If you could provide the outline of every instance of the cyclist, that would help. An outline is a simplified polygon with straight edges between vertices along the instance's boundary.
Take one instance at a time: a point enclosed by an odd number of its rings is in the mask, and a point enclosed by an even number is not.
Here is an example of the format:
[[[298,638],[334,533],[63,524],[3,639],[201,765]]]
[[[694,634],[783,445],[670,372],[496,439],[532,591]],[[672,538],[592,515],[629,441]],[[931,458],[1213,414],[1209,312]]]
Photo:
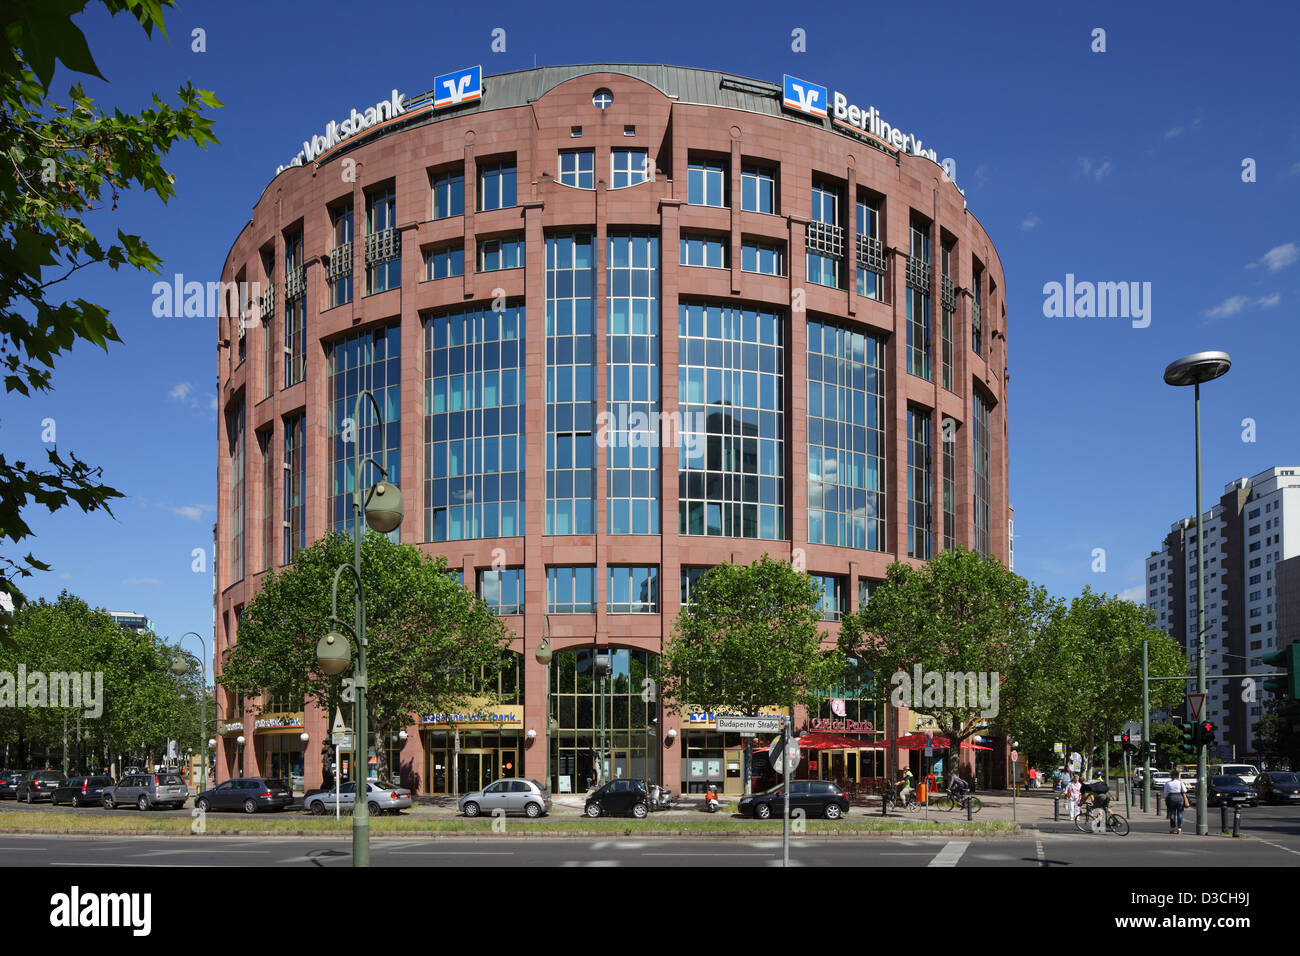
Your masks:
[[[968,787],[966,783],[960,776],[955,767],[950,774],[948,785],[948,791],[954,798],[961,799],[965,796],[968,791]]]
[[[1104,812],[1108,807],[1110,802],[1109,788],[1106,782],[1100,777],[1080,787],[1082,797],[1081,812],[1087,812],[1091,807],[1095,807]]]
[[[899,792],[899,801],[904,807],[909,803],[914,793],[912,785],[914,780],[910,767],[899,773],[899,782],[895,785]]]

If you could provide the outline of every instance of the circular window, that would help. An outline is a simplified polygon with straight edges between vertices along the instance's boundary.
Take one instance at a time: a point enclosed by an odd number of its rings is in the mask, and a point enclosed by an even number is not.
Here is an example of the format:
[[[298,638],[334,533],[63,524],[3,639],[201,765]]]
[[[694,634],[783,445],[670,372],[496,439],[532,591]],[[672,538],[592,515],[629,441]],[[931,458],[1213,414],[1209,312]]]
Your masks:
[[[611,91],[606,88],[600,88],[593,94],[592,103],[599,109],[603,110],[608,108],[613,102],[613,96]]]

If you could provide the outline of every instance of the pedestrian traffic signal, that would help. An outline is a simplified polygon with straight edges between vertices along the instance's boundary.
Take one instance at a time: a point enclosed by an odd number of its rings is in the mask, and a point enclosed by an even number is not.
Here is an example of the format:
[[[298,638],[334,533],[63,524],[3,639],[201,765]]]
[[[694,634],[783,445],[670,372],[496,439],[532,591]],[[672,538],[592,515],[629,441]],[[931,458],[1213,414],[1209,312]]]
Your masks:
[[[1285,673],[1278,677],[1266,679],[1263,685],[1265,689],[1279,695],[1282,699],[1292,702],[1300,701],[1300,641],[1296,641],[1279,651],[1261,656],[1261,662],[1271,666],[1284,668]]]
[[[1131,749],[1131,739],[1130,734],[1124,733],[1121,738],[1122,744],[1122,748],[1126,753]]]
[[[1148,754],[1153,760],[1156,756],[1156,743],[1153,739],[1147,742],[1147,748]]]
[[[1202,746],[1211,747],[1216,743],[1216,724],[1206,721],[1202,721],[1198,723],[1199,738],[1199,742]]]
[[[1197,750],[1196,730],[1197,726],[1188,721],[1183,720],[1178,722],[1178,726],[1181,732],[1180,749],[1187,754],[1195,754]]]

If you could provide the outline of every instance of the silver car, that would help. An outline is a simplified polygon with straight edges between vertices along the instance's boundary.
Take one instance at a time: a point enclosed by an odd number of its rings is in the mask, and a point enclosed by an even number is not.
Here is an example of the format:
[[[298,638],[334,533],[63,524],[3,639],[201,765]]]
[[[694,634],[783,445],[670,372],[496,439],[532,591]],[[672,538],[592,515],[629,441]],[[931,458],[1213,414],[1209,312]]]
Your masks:
[[[412,794],[410,790],[385,781],[368,780],[367,785],[367,804],[371,815],[392,814],[412,806]],[[320,815],[334,812],[336,808],[336,795],[334,789],[311,794],[304,799],[304,807],[313,814]],[[341,812],[351,812],[355,804],[354,784],[350,781],[341,784],[338,805]]]
[[[138,773],[126,776],[115,785],[104,789],[102,798],[104,807],[108,809],[134,804],[142,811],[163,806],[175,809],[183,807],[189,796],[189,791],[182,778],[174,773]]]
[[[528,817],[533,818],[550,813],[552,803],[549,791],[537,781],[526,778],[505,778],[496,781],[481,790],[465,794],[458,800],[458,809],[468,817],[476,817],[481,814],[494,815],[498,810],[504,813],[521,813]]]

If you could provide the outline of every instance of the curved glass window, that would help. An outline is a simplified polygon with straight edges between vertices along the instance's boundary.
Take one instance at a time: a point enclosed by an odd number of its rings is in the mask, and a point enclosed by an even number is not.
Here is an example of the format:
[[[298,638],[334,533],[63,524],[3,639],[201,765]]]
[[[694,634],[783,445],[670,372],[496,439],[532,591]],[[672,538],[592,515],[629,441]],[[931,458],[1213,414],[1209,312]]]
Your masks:
[[[878,338],[809,319],[808,324],[808,540],[812,543],[881,551],[885,549],[885,448],[884,345]]]
[[[363,486],[368,487],[379,478],[377,471],[364,463],[369,456],[384,466],[389,481],[400,486],[401,477],[399,472],[401,425],[400,372],[400,328],[396,325],[349,336],[331,344],[329,357],[329,376],[331,480],[329,528],[351,534],[354,455],[353,441],[360,441]],[[380,428],[369,400],[360,403],[360,419],[353,423],[357,396],[367,389],[373,394],[384,414],[383,435],[386,447],[379,447]],[[393,541],[399,540],[399,528],[388,534]]]
[[[484,306],[431,317],[425,321],[425,540],[438,541],[523,535],[525,454],[524,449],[524,307],[515,303],[498,312]]]
[[[908,508],[909,516],[908,539],[908,556],[928,561],[932,556],[933,525],[932,520],[932,491],[933,483],[931,415],[927,412],[909,408],[907,412],[908,456]]]
[[[546,239],[547,273],[546,330],[547,359],[546,510],[545,533],[549,535],[590,534],[594,529],[595,445],[593,431],[595,415],[594,314],[595,274],[592,236],[551,236]]]

